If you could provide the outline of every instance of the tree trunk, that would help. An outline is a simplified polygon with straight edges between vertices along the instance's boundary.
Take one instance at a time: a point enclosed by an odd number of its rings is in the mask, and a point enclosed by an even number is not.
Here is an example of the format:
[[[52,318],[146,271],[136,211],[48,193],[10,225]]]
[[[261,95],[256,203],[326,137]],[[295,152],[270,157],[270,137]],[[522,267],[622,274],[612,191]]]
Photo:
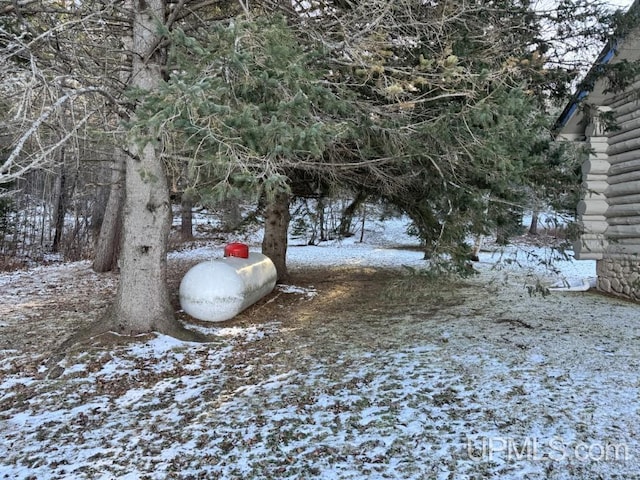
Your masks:
[[[166,259],[168,239],[172,217],[169,189],[165,170],[160,154],[163,148],[161,134],[150,129],[146,134],[146,138],[140,136],[129,138],[128,147],[131,155],[126,157],[125,200],[123,223],[123,240],[120,265],[121,269],[120,281],[115,301],[107,319],[107,325],[126,335],[155,331],[183,338],[193,338],[175,318],[166,281]],[[134,0],[133,36],[132,41],[132,87],[149,91],[155,89],[162,80],[163,52],[157,23],[163,23],[166,6],[165,0]]]
[[[345,209],[342,214],[339,225],[338,229],[338,233],[340,237],[344,237],[351,236],[351,228],[353,223],[353,219],[356,211],[364,202],[368,196],[364,192],[360,191],[349,205]]]
[[[222,211],[222,230],[225,232],[234,232],[242,225],[242,212],[240,206],[240,199],[232,197],[224,199],[221,203]]]
[[[359,241],[359,243],[363,243],[365,229],[366,215],[366,206],[363,202],[362,208],[361,227],[361,231]]]
[[[120,281],[112,314],[116,329],[121,333],[128,335],[151,331],[170,333],[177,324],[171,304],[166,279],[166,263],[167,241],[171,223],[171,211],[169,197],[169,191],[163,166],[159,159],[159,153],[154,143],[148,142],[135,157],[126,158],[126,195],[123,228],[124,241],[122,246]]]
[[[194,194],[189,190],[185,190],[181,196],[181,237],[182,241],[189,241],[193,240],[193,220]]]
[[[535,209],[532,213],[532,218],[528,233],[531,235],[538,235],[538,229],[539,211]]]
[[[277,193],[273,199],[269,200],[265,209],[265,228],[262,246],[262,253],[270,258],[273,262],[276,268],[279,282],[287,281],[288,273],[286,265],[286,255],[288,239],[288,228],[290,219],[289,204],[289,195],[285,193]]]
[[[125,168],[126,168],[124,152],[117,151],[113,162],[109,197],[105,209],[104,217],[101,226],[92,267],[95,272],[101,273],[117,269],[118,259],[121,245],[122,233],[122,212],[125,198],[124,191]]]
[[[316,207],[316,217],[319,228],[320,242],[327,241],[327,237],[325,225],[325,207],[324,202],[321,196],[317,198]]]
[[[67,208],[67,199],[66,172],[64,160],[64,153],[62,153],[62,157],[61,170],[58,185],[58,195],[55,218],[55,227],[53,240],[51,250],[54,254],[60,252],[60,244],[64,227],[65,216]],[[64,146],[61,150],[64,152]]]

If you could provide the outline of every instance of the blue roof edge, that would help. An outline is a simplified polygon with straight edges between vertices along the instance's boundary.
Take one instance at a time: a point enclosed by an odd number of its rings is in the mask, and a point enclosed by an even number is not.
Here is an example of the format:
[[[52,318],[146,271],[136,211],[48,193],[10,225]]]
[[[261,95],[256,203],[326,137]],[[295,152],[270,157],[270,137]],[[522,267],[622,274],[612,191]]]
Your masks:
[[[618,39],[610,40],[605,48],[600,54],[579,86],[569,103],[565,108],[556,121],[552,130],[556,135],[564,127],[577,110],[580,103],[583,99],[589,95],[593,87],[591,83],[593,77],[592,73],[600,67],[608,64],[614,57],[618,49],[619,44]]]
[[[625,35],[619,35],[616,37],[612,37],[607,43],[592,65],[584,79],[579,85],[577,90],[556,121],[552,129],[552,133],[554,137],[558,135],[560,131],[568,122],[573,116],[578,108],[580,103],[591,91],[594,85],[592,84],[594,71],[603,66],[608,64],[614,57],[618,50],[621,41],[624,39]],[[640,0],[635,0],[626,11],[625,16],[632,14],[632,12],[639,14],[638,9]]]

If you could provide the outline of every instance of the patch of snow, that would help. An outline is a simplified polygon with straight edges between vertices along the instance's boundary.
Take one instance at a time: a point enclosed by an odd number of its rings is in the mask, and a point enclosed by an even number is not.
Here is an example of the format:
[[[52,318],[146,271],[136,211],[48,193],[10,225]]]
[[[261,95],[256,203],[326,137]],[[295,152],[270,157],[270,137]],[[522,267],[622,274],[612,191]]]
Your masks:
[[[586,278],[569,278],[565,280],[554,283],[549,289],[551,291],[586,291],[590,289],[595,288],[597,283],[597,277],[588,277]]]
[[[317,290],[312,287],[307,287],[307,288],[291,285],[280,284],[276,286],[277,290],[283,293],[290,294],[298,294],[306,296],[308,298],[314,298],[317,294]]]

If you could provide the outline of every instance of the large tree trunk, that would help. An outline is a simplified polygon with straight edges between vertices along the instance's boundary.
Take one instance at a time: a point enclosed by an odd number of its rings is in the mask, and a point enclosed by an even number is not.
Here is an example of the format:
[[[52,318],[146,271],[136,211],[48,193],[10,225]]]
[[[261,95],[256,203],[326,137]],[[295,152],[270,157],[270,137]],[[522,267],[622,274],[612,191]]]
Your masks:
[[[115,301],[106,322],[108,326],[126,335],[155,331],[183,338],[192,338],[175,318],[166,281],[166,260],[168,237],[171,225],[171,207],[167,177],[160,155],[162,148],[161,133],[149,129],[146,139],[139,136],[129,139],[128,145],[131,155],[126,157],[125,200],[123,228],[123,240],[120,265],[121,269],[120,281]],[[132,43],[132,87],[150,91],[156,88],[162,80],[163,53],[157,24],[163,22],[166,7],[165,0],[134,0],[133,36]]]
[[[172,334],[177,323],[171,304],[166,279],[166,263],[167,241],[171,223],[171,212],[168,187],[164,170],[157,148],[152,142],[148,142],[135,157],[128,158],[126,162],[126,195],[123,227],[124,241],[122,246],[120,283],[112,313],[116,329],[126,335],[136,334],[141,332],[158,331]]]
[[[125,166],[125,159],[126,155],[120,151],[116,151],[113,163],[109,196],[106,206],[95,251],[93,264],[92,266],[93,270],[99,273],[115,270],[117,266],[121,243],[122,235],[122,214],[125,197],[124,192]]]
[[[77,333],[60,346],[61,351],[76,343],[100,334],[112,331],[126,335],[133,335],[150,332],[159,332],[187,340],[205,340],[204,336],[186,330],[175,317],[166,280],[166,253],[172,218],[170,198],[166,173],[160,154],[163,147],[160,133],[149,129],[145,137],[139,134],[128,139],[127,146],[128,153],[125,157],[125,198],[122,228],[122,242],[120,258],[120,280],[114,303],[99,322]],[[156,88],[162,80],[161,73],[163,58],[158,26],[164,19],[165,0],[133,0],[133,37],[130,41],[132,57],[131,87],[149,91]]]
[[[262,246],[262,253],[270,258],[273,262],[276,268],[279,282],[287,281],[288,273],[286,265],[286,255],[288,239],[288,228],[290,219],[289,204],[289,195],[285,193],[278,193],[272,199],[268,201],[265,210],[265,228]]]

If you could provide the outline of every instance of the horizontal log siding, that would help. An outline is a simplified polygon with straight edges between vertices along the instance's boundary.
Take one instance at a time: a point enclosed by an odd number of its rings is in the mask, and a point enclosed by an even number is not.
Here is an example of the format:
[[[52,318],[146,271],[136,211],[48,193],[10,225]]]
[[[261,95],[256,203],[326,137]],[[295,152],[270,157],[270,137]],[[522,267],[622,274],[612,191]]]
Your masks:
[[[620,205],[635,204],[640,205],[640,194],[632,194],[628,195],[621,195],[614,198],[608,198],[608,205]]]
[[[609,206],[605,214],[608,224],[606,236],[609,240],[606,255],[615,257],[622,254],[634,254],[640,251],[640,105],[636,92],[632,92],[615,97],[607,104],[613,109],[618,130],[609,133],[607,154],[610,165],[607,182],[609,185],[605,192]]]
[[[628,155],[630,159],[624,159],[619,156],[615,159],[616,163],[612,165],[609,170],[610,175],[614,176],[631,172],[635,172],[640,171],[640,158],[637,157],[635,152],[629,152],[624,155]]]

